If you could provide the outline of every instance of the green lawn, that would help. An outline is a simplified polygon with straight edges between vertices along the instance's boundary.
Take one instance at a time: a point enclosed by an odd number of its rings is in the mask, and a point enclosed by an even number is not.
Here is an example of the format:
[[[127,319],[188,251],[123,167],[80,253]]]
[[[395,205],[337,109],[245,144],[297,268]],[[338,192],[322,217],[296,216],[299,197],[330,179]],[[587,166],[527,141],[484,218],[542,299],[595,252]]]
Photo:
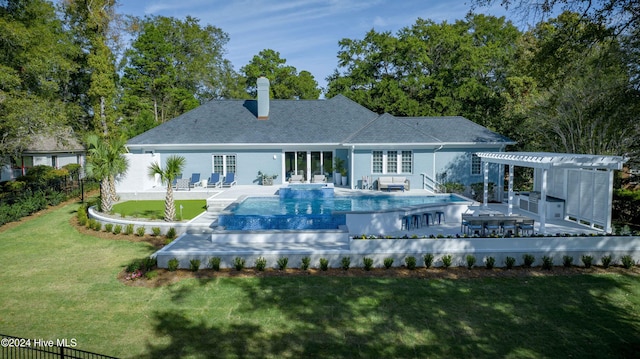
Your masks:
[[[436,358],[497,358],[632,357],[640,351],[640,280],[638,276],[617,274],[499,279],[452,280],[308,277],[188,279],[156,289],[125,286],[115,278],[128,262],[152,253],[152,248],[144,243],[98,239],[77,233],[68,223],[77,206],[71,205],[0,233],[0,333],[21,337],[50,339],[75,338],[80,349],[129,358],[293,357],[371,358],[376,357],[403,358],[423,357]]]
[[[138,201],[129,201],[118,203],[113,206],[113,212],[127,216],[142,218],[161,219],[164,217],[164,200],[142,200]],[[205,211],[206,211],[206,200],[175,200],[176,213],[177,217],[182,216],[182,219],[189,220],[194,218]],[[181,204],[183,206],[182,213],[180,208]]]

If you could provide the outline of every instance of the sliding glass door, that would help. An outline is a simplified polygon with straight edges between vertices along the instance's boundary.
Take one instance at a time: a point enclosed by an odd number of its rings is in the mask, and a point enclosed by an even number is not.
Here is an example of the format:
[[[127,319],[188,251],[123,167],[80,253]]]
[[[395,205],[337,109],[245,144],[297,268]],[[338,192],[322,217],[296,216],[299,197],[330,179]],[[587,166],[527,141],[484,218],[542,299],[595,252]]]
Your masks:
[[[332,176],[333,154],[331,151],[293,151],[289,152],[285,152],[285,165],[286,181],[294,174],[303,175],[304,181],[308,182],[312,179],[313,175],[324,175],[327,177],[327,181],[330,181]]]

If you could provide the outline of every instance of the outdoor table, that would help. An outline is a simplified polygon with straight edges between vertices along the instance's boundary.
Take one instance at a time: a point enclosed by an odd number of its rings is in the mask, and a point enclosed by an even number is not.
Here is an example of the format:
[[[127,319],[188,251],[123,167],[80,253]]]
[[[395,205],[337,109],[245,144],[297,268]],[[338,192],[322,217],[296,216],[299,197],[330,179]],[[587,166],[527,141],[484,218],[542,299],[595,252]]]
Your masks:
[[[517,215],[494,214],[492,215],[482,215],[462,214],[462,224],[467,223],[467,227],[471,225],[472,226],[476,226],[480,225],[481,235],[485,235],[488,224],[493,223],[498,223],[498,225],[507,221],[515,221],[517,225],[517,223],[521,223],[526,220],[532,220],[534,219],[525,216]]]
[[[390,192],[392,188],[393,189],[401,189],[404,193],[404,184],[388,184],[387,187],[387,191]]]

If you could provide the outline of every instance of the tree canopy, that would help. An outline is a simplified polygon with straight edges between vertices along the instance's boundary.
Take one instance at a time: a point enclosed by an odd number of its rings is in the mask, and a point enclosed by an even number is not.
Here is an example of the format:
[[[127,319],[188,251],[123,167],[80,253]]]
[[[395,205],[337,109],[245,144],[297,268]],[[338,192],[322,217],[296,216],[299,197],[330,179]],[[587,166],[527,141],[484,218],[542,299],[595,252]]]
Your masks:
[[[321,92],[316,81],[311,73],[304,70],[299,72],[295,67],[286,65],[286,59],[281,58],[279,53],[270,49],[265,49],[253,57],[250,63],[240,69],[240,73],[244,76],[245,88],[250,97],[256,98],[257,92],[256,81],[260,76],[264,76],[270,80],[270,92],[271,98],[278,99],[317,99]]]

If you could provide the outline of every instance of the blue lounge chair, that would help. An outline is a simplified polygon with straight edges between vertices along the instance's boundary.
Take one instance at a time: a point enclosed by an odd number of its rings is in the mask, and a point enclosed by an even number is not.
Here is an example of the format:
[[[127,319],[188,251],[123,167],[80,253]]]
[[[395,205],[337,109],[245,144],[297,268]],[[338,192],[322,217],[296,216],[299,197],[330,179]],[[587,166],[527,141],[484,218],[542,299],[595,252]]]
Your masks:
[[[235,174],[233,173],[228,173],[225,177],[223,184],[222,183],[223,187],[230,187],[236,184],[237,183],[235,180]]]
[[[190,188],[193,187],[199,186],[200,184],[200,173],[192,173],[189,184]]]
[[[219,173],[211,173],[211,175],[208,180],[207,187],[210,187],[217,188],[222,186],[222,181]]]

